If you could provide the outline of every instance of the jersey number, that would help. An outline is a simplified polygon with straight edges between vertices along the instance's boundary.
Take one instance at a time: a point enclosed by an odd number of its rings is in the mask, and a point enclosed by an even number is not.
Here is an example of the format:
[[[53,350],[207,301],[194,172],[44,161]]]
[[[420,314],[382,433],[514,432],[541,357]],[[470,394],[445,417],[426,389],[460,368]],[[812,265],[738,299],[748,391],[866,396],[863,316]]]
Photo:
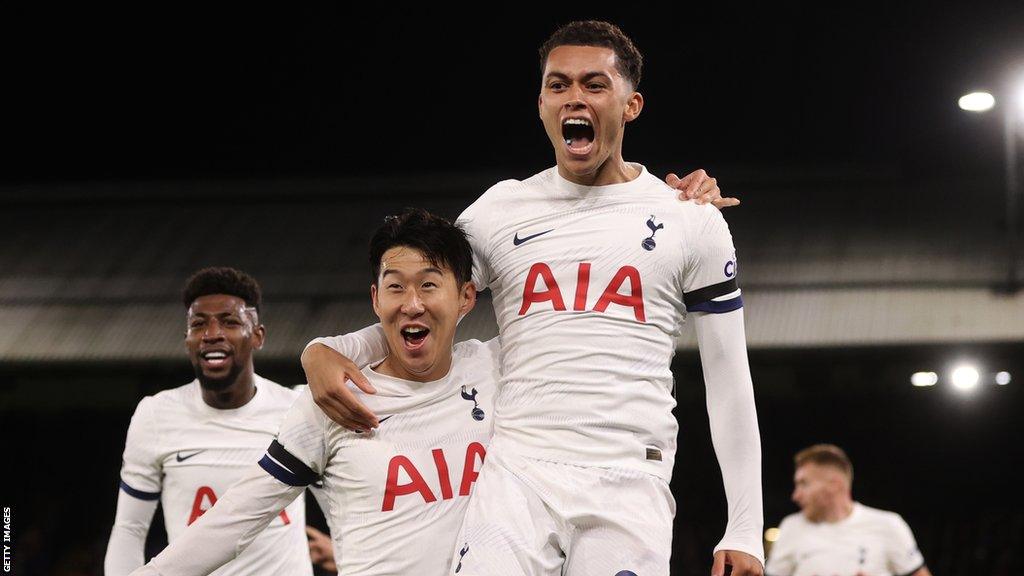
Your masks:
[[[187,525],[191,525],[196,520],[204,514],[207,510],[215,505],[217,497],[213,489],[207,486],[201,486],[196,492],[190,516]],[[285,526],[291,523],[285,509],[279,514]],[[209,504],[204,507],[204,500]]]
[[[437,498],[431,490],[414,464],[406,456],[398,455],[390,459],[382,508],[382,512],[393,510],[396,497],[417,493],[421,495],[425,503],[435,502]],[[482,464],[486,454],[484,446],[476,442],[468,444],[458,496],[468,496],[471,488],[478,476],[477,459]],[[447,500],[453,498],[453,491],[447,463],[442,449],[434,449],[432,452],[433,460],[438,476],[442,499]],[[410,481],[399,485],[399,470],[404,470]]]

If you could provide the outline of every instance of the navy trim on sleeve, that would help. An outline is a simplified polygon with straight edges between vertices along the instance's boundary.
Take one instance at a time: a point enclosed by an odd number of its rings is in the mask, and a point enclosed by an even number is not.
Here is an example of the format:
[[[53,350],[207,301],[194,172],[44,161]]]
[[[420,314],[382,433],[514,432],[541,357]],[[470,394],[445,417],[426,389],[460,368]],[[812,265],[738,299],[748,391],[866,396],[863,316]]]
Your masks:
[[[306,486],[316,481],[319,477],[316,473],[296,457],[287,451],[284,447],[274,440],[268,449],[266,455],[259,461],[259,465],[270,474],[282,482],[291,486]]]
[[[737,297],[723,301],[708,301],[697,304],[693,306],[687,306],[687,312],[705,312],[715,314],[720,314],[730,312],[743,307],[742,295]]]
[[[683,299],[687,309],[692,311],[692,307],[739,290],[735,277],[732,279],[695,290],[683,294]]]
[[[120,483],[120,489],[129,495],[138,499],[146,501],[152,501],[160,499],[160,492],[147,492],[135,489],[130,486],[122,480]]]

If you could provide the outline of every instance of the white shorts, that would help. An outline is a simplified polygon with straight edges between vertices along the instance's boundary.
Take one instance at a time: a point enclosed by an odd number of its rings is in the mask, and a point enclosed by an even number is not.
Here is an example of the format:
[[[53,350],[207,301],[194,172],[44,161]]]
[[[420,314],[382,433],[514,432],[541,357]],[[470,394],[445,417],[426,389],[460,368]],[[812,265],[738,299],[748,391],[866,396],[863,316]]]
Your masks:
[[[461,576],[668,576],[675,505],[668,485],[664,480],[640,471],[577,466],[522,457],[492,444],[474,489],[457,543],[450,573]]]

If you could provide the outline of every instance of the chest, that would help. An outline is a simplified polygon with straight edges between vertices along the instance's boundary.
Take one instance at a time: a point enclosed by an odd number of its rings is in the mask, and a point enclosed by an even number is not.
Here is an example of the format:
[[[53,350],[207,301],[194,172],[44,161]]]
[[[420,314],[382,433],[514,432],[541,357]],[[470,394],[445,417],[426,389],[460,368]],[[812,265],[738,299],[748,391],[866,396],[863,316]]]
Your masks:
[[[819,530],[807,534],[795,555],[797,570],[794,576],[854,576],[859,573],[874,575],[889,574],[886,552],[885,541],[877,532],[873,533],[869,530]]]
[[[331,439],[331,453],[325,476],[325,484],[341,496],[347,514],[389,514],[422,511],[462,498],[468,497],[482,466],[492,431],[492,394],[467,385],[441,403],[410,412],[382,416],[380,426],[365,438],[349,434]]]
[[[490,239],[488,255],[493,278],[492,289],[496,301],[504,312],[513,316],[524,316],[535,311],[620,313],[641,322],[646,320],[648,308],[664,297],[673,297],[679,294],[685,257],[682,223],[676,212],[659,203],[619,203],[543,214],[517,215],[513,212],[509,219],[495,230]]]

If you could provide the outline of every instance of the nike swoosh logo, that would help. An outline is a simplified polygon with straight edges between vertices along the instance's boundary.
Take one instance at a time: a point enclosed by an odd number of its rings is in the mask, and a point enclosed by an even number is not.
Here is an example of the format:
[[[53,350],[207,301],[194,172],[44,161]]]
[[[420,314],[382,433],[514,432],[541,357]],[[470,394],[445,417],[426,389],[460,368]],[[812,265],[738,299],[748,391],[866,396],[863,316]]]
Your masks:
[[[394,416],[395,415],[390,415],[383,418],[378,419],[378,423],[381,423],[390,418]]]
[[[176,455],[177,462],[182,462],[197,455],[205,450],[199,450],[183,457],[179,451]]]
[[[551,229],[549,230],[521,238],[518,237],[518,232],[515,234],[513,242],[516,247],[528,241],[548,233],[555,229]]]

